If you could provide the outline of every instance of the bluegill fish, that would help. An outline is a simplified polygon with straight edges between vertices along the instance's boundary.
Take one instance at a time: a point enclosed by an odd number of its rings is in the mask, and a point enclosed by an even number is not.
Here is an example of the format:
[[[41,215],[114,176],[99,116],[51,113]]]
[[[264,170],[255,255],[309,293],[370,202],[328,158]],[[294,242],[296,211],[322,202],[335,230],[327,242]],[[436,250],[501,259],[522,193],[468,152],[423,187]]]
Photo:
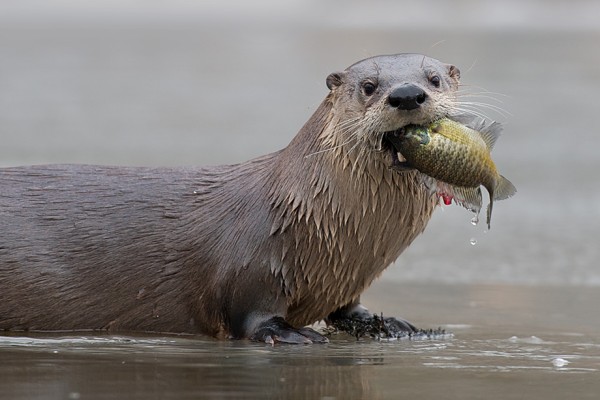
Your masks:
[[[501,126],[498,122],[489,123],[482,121],[473,129],[452,120],[446,118],[434,122],[426,126],[410,125],[398,132],[390,141],[405,159],[408,165],[437,180],[435,189],[439,195],[454,199],[458,203],[478,213],[481,208],[482,199],[480,186],[484,186],[488,191],[490,200],[487,210],[487,224],[489,229],[493,205],[494,201],[508,198],[516,193],[514,185],[499,173],[491,157],[490,152],[501,132]]]

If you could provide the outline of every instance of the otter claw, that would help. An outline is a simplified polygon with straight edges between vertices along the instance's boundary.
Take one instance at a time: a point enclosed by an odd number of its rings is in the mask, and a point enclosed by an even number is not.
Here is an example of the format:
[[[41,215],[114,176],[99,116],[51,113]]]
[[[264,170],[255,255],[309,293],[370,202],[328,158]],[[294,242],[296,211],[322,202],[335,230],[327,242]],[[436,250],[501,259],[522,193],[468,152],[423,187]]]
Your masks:
[[[310,328],[305,327],[298,330],[299,333],[304,336],[311,340],[311,342],[316,343],[328,343],[329,339]]]
[[[298,344],[327,343],[329,340],[324,336],[309,328],[304,328],[296,329],[289,325],[282,317],[272,317],[272,318],[262,323],[250,338],[252,340],[263,342],[272,345],[276,343]]]

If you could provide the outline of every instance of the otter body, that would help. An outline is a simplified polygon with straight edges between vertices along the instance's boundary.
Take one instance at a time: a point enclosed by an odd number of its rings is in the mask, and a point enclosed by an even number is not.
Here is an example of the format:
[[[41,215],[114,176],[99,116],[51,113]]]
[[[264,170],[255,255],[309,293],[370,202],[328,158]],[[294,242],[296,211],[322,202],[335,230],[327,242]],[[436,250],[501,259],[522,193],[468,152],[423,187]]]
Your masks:
[[[0,330],[70,330],[97,329],[203,333],[215,336],[298,343],[327,341],[321,335],[303,326],[320,320],[367,312],[359,303],[360,294],[424,229],[438,200],[420,183],[417,170],[396,171],[390,167],[397,161],[396,152],[385,139],[385,133],[450,115],[458,82],[458,69],[415,53],[370,58],[326,78],[330,93],[289,145],[281,151],[236,165],[196,168],[132,168],[71,165],[0,168],[0,294]],[[398,320],[409,331],[413,325]]]

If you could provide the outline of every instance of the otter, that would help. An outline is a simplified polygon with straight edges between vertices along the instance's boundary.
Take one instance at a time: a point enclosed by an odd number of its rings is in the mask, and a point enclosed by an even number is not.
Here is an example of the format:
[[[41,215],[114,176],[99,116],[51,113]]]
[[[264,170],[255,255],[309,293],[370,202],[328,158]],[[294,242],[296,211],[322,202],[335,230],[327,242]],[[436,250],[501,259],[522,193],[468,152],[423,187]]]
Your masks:
[[[301,343],[326,342],[327,338],[307,326],[317,321],[371,315],[360,302],[360,295],[424,229],[439,200],[423,186],[415,169],[396,170],[399,155],[386,136],[409,124],[423,124],[453,114],[460,73],[456,67],[416,53],[369,57],[327,77],[328,95],[285,149],[240,164],[189,168],[162,168],[66,165],[12,167],[0,169],[0,330],[109,330],[208,334],[220,338],[243,338],[267,342]],[[413,331],[415,326],[401,319],[392,319],[402,330]]]

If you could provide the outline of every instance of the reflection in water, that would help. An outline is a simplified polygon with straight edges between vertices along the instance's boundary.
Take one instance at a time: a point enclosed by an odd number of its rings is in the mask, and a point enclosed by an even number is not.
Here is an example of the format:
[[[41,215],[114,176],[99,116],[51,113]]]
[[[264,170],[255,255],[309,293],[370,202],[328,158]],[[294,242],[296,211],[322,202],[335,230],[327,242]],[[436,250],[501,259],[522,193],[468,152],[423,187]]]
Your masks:
[[[270,346],[246,342],[219,341],[203,337],[113,336],[109,335],[59,336],[39,334],[0,336],[0,371],[3,393],[11,398],[87,398],[95,396],[107,398],[166,398],[294,398],[383,399],[397,394],[444,396],[447,390],[456,390],[456,383],[475,378],[485,390],[501,387],[508,378],[512,383],[541,382],[568,382],[575,373],[581,388],[600,390],[600,380],[595,379],[600,369],[600,337],[589,337],[583,334],[548,333],[538,336],[511,337],[496,326],[492,335],[484,334],[469,326],[456,326],[455,339],[441,340],[378,342],[370,340],[357,341],[347,336],[334,336],[329,345],[299,346]],[[506,394],[517,395],[518,390],[514,388],[485,397],[503,399]],[[538,388],[549,399],[563,398],[548,387]],[[464,394],[478,394],[471,385],[461,389]]]
[[[178,398],[196,396],[241,398],[247,396],[282,399],[291,393],[302,398],[319,398],[326,396],[341,398],[381,398],[369,383],[369,372],[364,366],[385,364],[383,354],[379,351],[372,352],[352,341],[323,346],[278,346],[274,348],[249,343],[221,342],[199,338],[150,339],[135,337],[64,337],[56,338],[9,336],[0,338],[0,353],[4,362],[0,369],[4,382],[4,390],[14,398],[72,398],[91,394],[116,396],[127,394],[128,398],[145,398],[150,395],[176,393]]]
[[[0,352],[3,362],[0,367],[4,394],[12,398],[87,398],[92,395],[108,398],[147,398],[153,396],[187,398],[202,396],[210,398],[296,398],[381,399],[392,393],[424,393],[444,395],[437,380],[448,369],[456,379],[482,379],[481,386],[494,386],[509,378],[517,383],[533,379],[561,379],[562,374],[578,373],[580,381],[586,384],[593,381],[596,388],[600,390],[600,382],[588,374],[600,371],[600,345],[587,344],[584,337],[557,336],[549,340],[534,338],[485,338],[465,332],[461,339],[415,342],[405,341],[391,342],[355,341],[349,338],[335,337],[328,346],[266,346],[243,342],[222,342],[200,338],[178,338],[156,339],[141,337],[92,336],[51,338],[10,336],[0,338]]]

